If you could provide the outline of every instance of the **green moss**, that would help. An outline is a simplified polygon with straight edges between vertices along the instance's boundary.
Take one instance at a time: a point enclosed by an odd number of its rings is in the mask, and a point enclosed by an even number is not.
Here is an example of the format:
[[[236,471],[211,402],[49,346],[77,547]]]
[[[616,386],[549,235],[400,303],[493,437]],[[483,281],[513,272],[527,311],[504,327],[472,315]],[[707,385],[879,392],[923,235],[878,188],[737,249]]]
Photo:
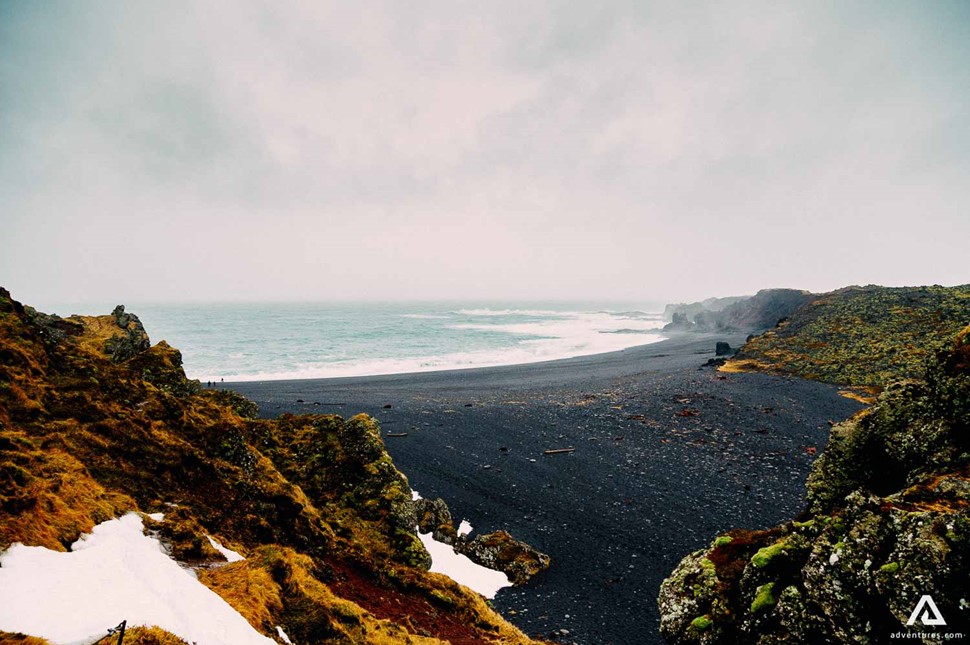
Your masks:
[[[716,548],[725,546],[731,543],[734,539],[730,536],[725,535],[717,537],[712,545]]]
[[[416,634],[474,642],[532,642],[487,608],[477,595],[426,571],[431,559],[413,530],[415,524],[409,486],[385,451],[377,422],[362,416],[346,421],[335,415],[283,415],[274,421],[255,418],[256,406],[229,391],[205,390],[185,377],[179,352],[163,343],[150,348],[143,331],[104,352],[104,338],[118,336],[123,310],[107,316],[66,320],[25,311],[0,287],[0,551],[15,541],[62,550],[98,523],[131,511],[163,511],[164,521],[143,520],[177,559],[200,565],[199,576],[259,630],[283,623],[297,642],[353,642],[414,643]],[[207,565],[224,559],[210,544],[207,535],[247,555],[246,561],[209,569]],[[378,618],[389,607],[396,608],[390,616]]]
[[[761,549],[754,554],[751,559],[751,563],[757,568],[764,568],[776,557],[784,553],[787,541],[783,539],[775,543]]]
[[[774,593],[775,582],[771,582],[757,587],[756,595],[750,606],[750,613],[756,613],[768,610],[775,606],[776,600]]]
[[[430,594],[437,604],[439,604],[445,607],[452,607],[456,605],[455,599],[441,590],[433,589]]]
[[[899,570],[900,566],[898,562],[891,562],[881,566],[879,570],[884,573],[889,574],[894,574]]]
[[[690,624],[691,628],[698,632],[707,630],[713,625],[713,621],[709,615],[703,615],[695,618]]]
[[[970,319],[970,284],[956,287],[851,287],[821,295],[812,303],[799,309],[782,325],[749,341],[735,359],[753,367],[785,372],[822,381],[857,386],[883,386],[895,380],[917,376],[922,370],[923,362],[933,354],[936,339],[953,337]]]

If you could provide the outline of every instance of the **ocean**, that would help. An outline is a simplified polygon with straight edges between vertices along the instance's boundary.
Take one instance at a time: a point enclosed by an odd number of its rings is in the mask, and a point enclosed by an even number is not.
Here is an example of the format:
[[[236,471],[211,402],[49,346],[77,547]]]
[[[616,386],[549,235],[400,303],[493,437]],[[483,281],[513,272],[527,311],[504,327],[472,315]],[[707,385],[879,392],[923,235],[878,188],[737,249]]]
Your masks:
[[[142,304],[129,305],[126,310],[139,316],[154,343],[163,340],[181,350],[187,376],[205,381],[258,381],[374,375],[527,363],[614,351],[661,340],[661,304],[452,302],[432,303],[394,303]],[[101,314],[111,312],[112,306],[67,306],[45,310],[64,316],[74,313]]]

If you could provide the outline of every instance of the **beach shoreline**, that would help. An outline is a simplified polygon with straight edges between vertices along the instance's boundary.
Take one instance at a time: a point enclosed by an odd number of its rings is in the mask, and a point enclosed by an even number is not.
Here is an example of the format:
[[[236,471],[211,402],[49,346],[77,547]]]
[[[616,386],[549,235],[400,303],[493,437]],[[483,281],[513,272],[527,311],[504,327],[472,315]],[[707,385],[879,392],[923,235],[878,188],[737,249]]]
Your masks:
[[[805,477],[812,462],[827,440],[829,422],[844,419],[862,406],[838,395],[834,386],[767,374],[722,374],[705,365],[718,339],[741,345],[743,334],[685,334],[616,352],[519,365],[379,376],[222,384],[256,401],[265,417],[288,413],[370,414],[381,422],[389,453],[414,488],[428,498],[443,497],[457,521],[465,517],[480,534],[502,528],[553,557],[552,568],[523,587],[501,590],[492,603],[509,619],[531,635],[587,644],[660,643],[656,597],[660,582],[685,554],[707,545],[717,533],[732,528],[766,528],[796,515],[802,509]],[[544,455],[545,449],[576,448],[572,453]]]

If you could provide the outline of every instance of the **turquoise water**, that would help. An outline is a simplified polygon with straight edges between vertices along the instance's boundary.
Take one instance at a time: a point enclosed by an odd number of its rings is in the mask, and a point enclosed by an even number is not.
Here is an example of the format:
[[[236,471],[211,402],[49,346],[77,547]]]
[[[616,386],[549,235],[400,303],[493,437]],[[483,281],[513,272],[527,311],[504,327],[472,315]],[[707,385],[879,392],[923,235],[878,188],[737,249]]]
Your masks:
[[[660,304],[530,303],[491,303],[436,303],[142,304],[128,305],[127,310],[139,316],[153,341],[165,340],[181,350],[188,376],[204,380],[248,381],[384,374],[525,363],[612,351],[660,340]],[[57,314],[110,312],[111,306],[72,308],[68,306],[52,310]]]

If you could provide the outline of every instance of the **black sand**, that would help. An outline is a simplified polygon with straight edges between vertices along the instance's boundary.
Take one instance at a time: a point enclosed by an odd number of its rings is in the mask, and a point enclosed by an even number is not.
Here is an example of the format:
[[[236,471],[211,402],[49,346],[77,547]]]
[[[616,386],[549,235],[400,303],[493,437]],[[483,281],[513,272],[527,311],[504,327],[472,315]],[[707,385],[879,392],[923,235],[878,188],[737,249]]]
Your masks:
[[[756,374],[723,374],[702,366],[713,354],[715,339],[740,345],[742,337],[688,335],[655,344],[609,354],[531,365],[378,377],[231,384],[232,388],[259,403],[263,416],[274,417],[283,412],[368,413],[379,419],[386,433],[407,433],[406,437],[386,437],[386,444],[396,463],[423,497],[444,497],[457,521],[466,517],[480,533],[504,528],[553,557],[552,568],[522,588],[501,590],[493,604],[528,634],[547,638],[565,628],[561,641],[591,644],[660,643],[656,597],[661,582],[683,555],[709,544],[716,533],[732,528],[765,528],[792,517],[802,510],[805,479],[814,456],[808,453],[825,445],[830,420],[841,420],[860,408],[858,403],[838,396],[834,387],[800,380]],[[543,455],[544,449],[576,448],[569,454]]]

